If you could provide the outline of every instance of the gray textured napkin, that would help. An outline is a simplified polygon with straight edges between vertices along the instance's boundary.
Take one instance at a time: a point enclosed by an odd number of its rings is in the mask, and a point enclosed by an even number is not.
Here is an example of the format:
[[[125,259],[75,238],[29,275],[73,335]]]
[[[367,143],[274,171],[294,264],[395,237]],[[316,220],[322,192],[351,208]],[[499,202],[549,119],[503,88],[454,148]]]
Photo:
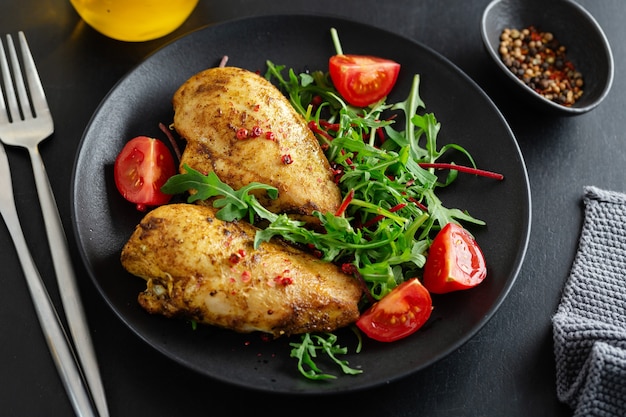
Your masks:
[[[595,187],[586,187],[584,191],[585,215],[577,253],[568,279],[563,290],[561,301],[552,320],[555,352],[557,393],[559,400],[573,407],[575,417],[587,416],[616,417],[626,416],[626,194],[602,190]]]

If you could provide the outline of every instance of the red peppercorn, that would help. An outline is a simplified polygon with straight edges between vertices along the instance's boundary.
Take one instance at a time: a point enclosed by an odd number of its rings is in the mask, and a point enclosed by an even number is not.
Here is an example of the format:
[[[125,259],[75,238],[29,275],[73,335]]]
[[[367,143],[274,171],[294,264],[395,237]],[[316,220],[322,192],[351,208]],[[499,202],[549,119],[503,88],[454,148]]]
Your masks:
[[[251,272],[247,270],[246,270],[242,272],[241,277],[241,278],[243,282],[247,282],[250,281],[251,277]]]
[[[293,279],[290,277],[282,275],[278,275],[280,276],[276,276],[274,280],[277,284],[284,286],[290,285],[293,284]]]
[[[248,138],[248,130],[244,128],[239,128],[237,131],[236,135],[238,140],[244,140]]]
[[[236,253],[232,253],[229,258],[229,260],[232,264],[236,264],[239,263],[240,260],[246,256],[246,254],[245,250],[241,249],[239,249]]]
[[[345,263],[341,265],[341,269],[343,273],[352,275],[358,273],[358,270],[354,264],[349,263]]]

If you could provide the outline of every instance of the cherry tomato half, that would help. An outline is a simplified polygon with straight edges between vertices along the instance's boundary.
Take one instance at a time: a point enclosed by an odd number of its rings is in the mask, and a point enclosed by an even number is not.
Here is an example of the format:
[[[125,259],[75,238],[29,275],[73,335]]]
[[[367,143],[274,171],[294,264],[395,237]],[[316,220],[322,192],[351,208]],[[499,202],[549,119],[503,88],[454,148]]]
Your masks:
[[[364,107],[372,104],[387,96],[395,84],[400,68],[399,64],[390,60],[370,56],[356,55],[333,55],[329,61],[329,71],[332,82],[337,90],[349,104],[360,107]]]
[[[114,178],[117,189],[127,201],[137,204],[137,210],[145,211],[148,206],[155,206],[165,204],[171,199],[171,195],[163,193],[160,189],[165,182],[176,173],[175,163],[171,153],[165,144],[160,140],[143,136],[139,136],[130,140],[124,147],[116,158],[114,166]]]
[[[423,281],[426,288],[432,293],[440,294],[458,290],[471,288],[483,281],[487,273],[485,259],[483,253],[475,240],[467,231],[457,224],[449,223],[436,235],[431,246],[424,269]]]
[[[372,339],[383,342],[391,342],[401,339],[413,333],[423,326],[430,316],[433,308],[430,294],[417,278],[412,278],[400,284],[378,302],[373,305],[360,316],[356,323],[357,327]]]

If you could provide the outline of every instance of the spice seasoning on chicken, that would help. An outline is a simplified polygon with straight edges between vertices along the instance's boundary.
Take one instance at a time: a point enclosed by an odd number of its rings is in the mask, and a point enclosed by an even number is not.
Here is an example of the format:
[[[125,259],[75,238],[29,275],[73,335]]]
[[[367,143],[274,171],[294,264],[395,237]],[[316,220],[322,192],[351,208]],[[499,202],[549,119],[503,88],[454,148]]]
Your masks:
[[[241,278],[242,282],[249,282],[251,279],[251,272],[248,270],[244,270],[241,275]]]
[[[236,133],[237,139],[240,140],[244,140],[248,138],[248,130],[244,128],[239,128]]]
[[[501,35],[499,52],[503,62],[511,72],[536,92],[547,99],[565,106],[571,106],[582,96],[584,83],[582,75],[566,57],[566,48],[557,41],[552,33],[539,31],[533,25],[521,30],[508,28],[504,29]]]
[[[263,133],[263,129],[259,126],[254,126],[250,134],[250,135],[252,138],[256,138],[262,135]]]
[[[290,277],[285,275],[284,274],[290,272],[286,270],[283,274],[283,275],[279,275],[275,277],[274,281],[278,284],[285,286],[293,284],[293,278]]]
[[[240,260],[246,256],[246,254],[245,250],[241,249],[240,249],[236,252],[231,254],[229,258],[230,263],[235,264],[239,263]]]

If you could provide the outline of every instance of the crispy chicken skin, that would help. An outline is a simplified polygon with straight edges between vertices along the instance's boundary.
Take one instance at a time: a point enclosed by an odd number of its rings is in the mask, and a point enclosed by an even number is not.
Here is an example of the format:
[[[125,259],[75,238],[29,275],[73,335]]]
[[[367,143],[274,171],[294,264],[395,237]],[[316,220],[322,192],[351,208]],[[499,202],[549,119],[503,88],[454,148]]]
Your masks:
[[[317,140],[306,123],[277,88],[264,78],[250,71],[233,67],[208,69],[193,76],[176,91],[173,100],[175,129],[187,142],[181,160],[181,172],[184,163],[203,173],[214,171],[220,179],[235,189],[255,181],[276,187],[280,193],[276,200],[270,200],[263,191],[256,194],[260,202],[271,211],[299,216],[308,216],[315,210],[322,212],[335,212],[341,202],[341,194],[333,179],[331,168]]]
[[[144,217],[122,250],[121,260],[125,269],[147,281],[147,289],[138,296],[139,303],[148,312],[169,317],[182,317],[244,333],[258,331],[269,333],[276,336],[322,331],[332,331],[356,321],[359,315],[358,305],[361,295],[361,288],[356,279],[343,273],[335,265],[321,261],[309,254],[276,240],[262,244],[255,251],[253,244],[256,228],[245,222],[225,222],[215,218],[215,209],[207,206],[188,204],[170,204],[154,209]]]

